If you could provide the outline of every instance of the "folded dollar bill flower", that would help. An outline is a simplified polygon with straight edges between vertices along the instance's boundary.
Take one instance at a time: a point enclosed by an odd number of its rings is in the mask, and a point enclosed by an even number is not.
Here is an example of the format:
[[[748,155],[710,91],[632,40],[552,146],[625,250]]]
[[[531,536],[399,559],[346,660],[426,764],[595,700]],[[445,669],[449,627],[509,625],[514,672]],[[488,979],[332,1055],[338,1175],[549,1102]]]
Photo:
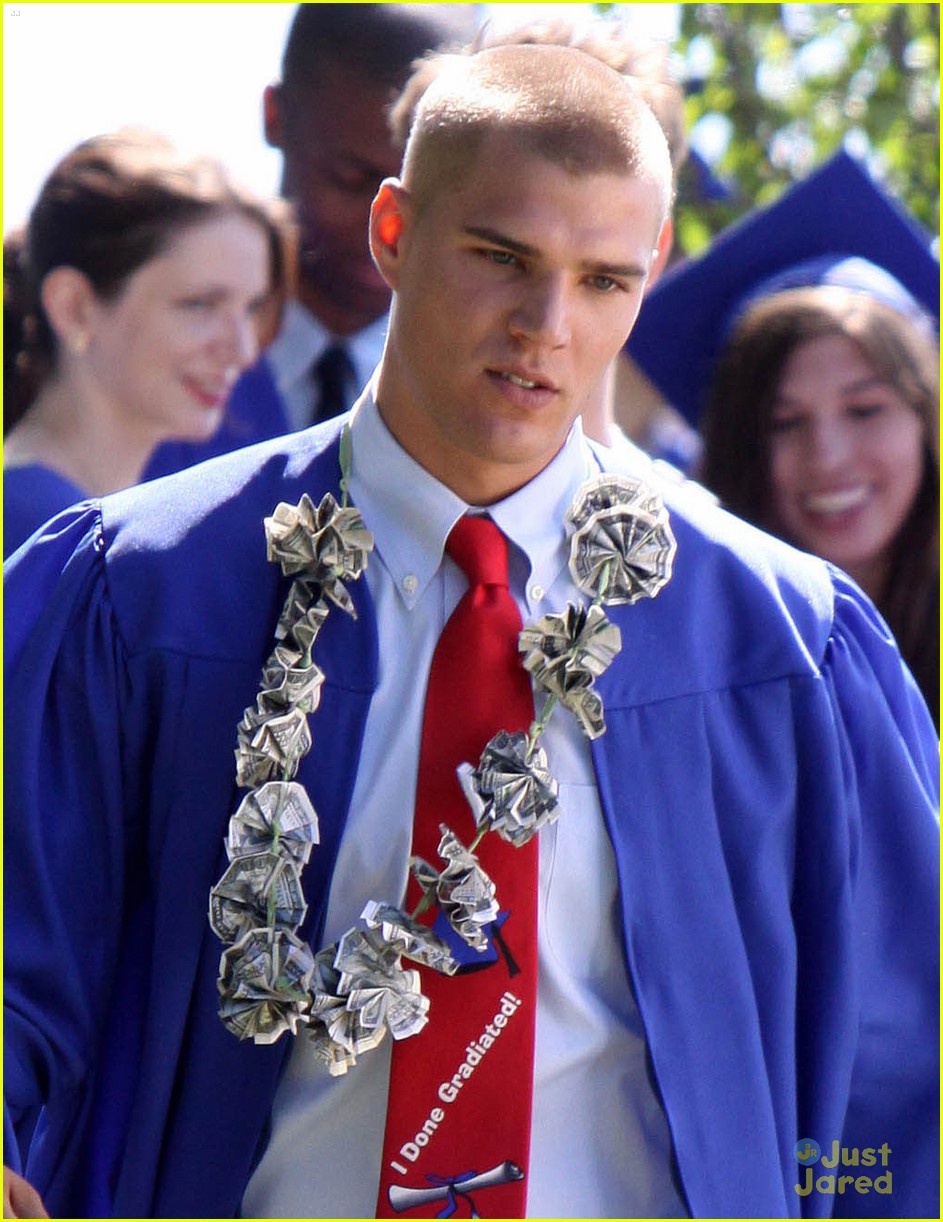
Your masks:
[[[237,730],[236,766],[237,772],[237,784],[241,787],[254,787],[275,779],[291,779],[296,773],[300,759],[310,750],[311,737],[306,714],[300,709],[293,707],[282,712],[261,714],[256,708],[247,708]]]
[[[255,928],[263,926],[296,932],[306,914],[307,908],[302,889],[298,864],[292,858],[266,851],[238,857],[232,862],[218,883],[212,888],[210,898],[210,925],[223,943],[231,943]]]
[[[363,1030],[386,1029],[397,1040],[416,1033],[425,1025],[429,1002],[421,993],[419,972],[402,968],[399,947],[388,944],[379,931],[351,929],[339,939],[335,965],[340,974],[339,986],[342,994],[346,996],[348,1009],[359,1014]]]
[[[654,598],[670,579],[676,544],[661,497],[640,480],[621,475],[603,474],[583,486],[564,519],[570,542],[569,568],[576,584],[594,597],[611,604],[634,603],[643,598]]]
[[[458,768],[459,779],[479,829],[494,830],[505,840],[518,847],[526,843],[546,824],[554,821],[559,816],[558,783],[548,770],[546,753],[538,746],[529,753],[528,736],[522,732],[510,733],[502,730],[490,740],[484,749],[477,769],[466,763]]]
[[[605,730],[602,701],[593,688],[595,679],[606,670],[621,648],[621,633],[617,626],[611,624],[600,606],[585,607],[568,604],[563,615],[549,614],[521,630],[518,647],[524,655],[523,664],[537,686],[555,698],[575,716],[583,731],[591,740],[599,737]]]
[[[340,974],[333,965],[338,948],[336,943],[323,948],[314,958],[315,965],[311,983],[311,1001],[307,1019],[306,1031],[317,1060],[324,1064],[332,1076],[344,1075],[356,1064],[357,1056],[376,1047],[383,1037],[382,1032],[378,1037],[374,1034],[367,1040],[357,1039],[357,1016],[346,1009],[346,999],[339,991]]]
[[[311,1004],[308,1019],[308,1032],[317,1056],[334,1076],[345,1074],[356,1062],[356,1058],[378,1046],[389,1032],[397,1040],[419,1033],[427,1021],[429,1001],[421,992],[419,972],[401,967],[399,953],[385,941],[377,929],[367,931],[349,930],[336,945],[326,948],[316,957]]]
[[[231,864],[210,894],[209,923],[224,945],[218,982],[220,1019],[237,1037],[265,1044],[303,1029],[331,1075],[343,1074],[390,1033],[397,1040],[417,1034],[426,1025],[430,1001],[422,994],[420,972],[402,967],[403,957],[448,975],[458,968],[446,942],[416,918],[435,904],[466,944],[482,952],[488,945],[487,929],[500,915],[495,886],[473,852],[483,837],[492,831],[519,848],[559,816],[558,785],[538,741],[558,703],[564,706],[591,739],[605,732],[603,705],[593,686],[621,648],[621,635],[601,607],[655,596],[670,577],[676,546],[661,499],[638,480],[604,474],[581,487],[564,520],[570,543],[570,570],[578,587],[593,598],[590,607],[568,606],[562,615],[548,615],[523,629],[518,640],[524,666],[546,698],[527,734],[499,731],[486,745],[477,766],[462,764],[457,774],[476,821],[477,836],[469,848],[444,824],[438,849],[442,870],[417,857],[410,863],[423,895],[410,916],[389,904],[370,901],[361,913],[362,924],[316,954],[297,936],[306,911],[299,875],[319,837],[317,816],[301,784],[292,780],[312,743],[307,717],[318,710],[324,676],[311,657],[320,631],[334,606],[356,614],[345,583],[361,577],[374,542],[358,511],[348,505],[352,437],[347,424],[340,435],[341,505],[328,493],[316,508],[307,494],[294,506],[282,502],[265,522],[268,555],[293,581],[276,627],[274,651],[265,663],[256,703],[247,708],[237,729],[236,780],[249,791],[231,818],[225,846]]]
[[[320,839],[318,818],[304,787],[296,781],[271,781],[247,793],[230,820],[225,849],[230,860],[263,850],[289,856],[302,865],[308,862],[313,847]]]
[[[265,714],[296,707],[306,715],[316,711],[321,699],[320,689],[325,677],[323,671],[313,662],[305,663],[301,651],[282,644],[277,646],[265,664],[260,691],[257,698],[257,707],[260,713]]]
[[[315,583],[298,578],[293,583],[276,627],[275,638],[279,643],[289,639],[305,659],[310,658],[312,648],[319,632],[329,615],[330,604],[320,597],[320,587]]]
[[[259,928],[247,933],[221,956],[218,990],[221,996],[219,1014],[226,1027],[241,1039],[251,1039],[260,1044],[271,1044],[286,1032],[296,1033],[310,1005],[310,986],[314,965],[310,947],[290,931]]]
[[[448,946],[433,930],[391,905],[370,900],[361,913],[361,917],[368,929],[378,930],[384,943],[412,961],[420,963],[444,974],[452,975],[457,971],[459,964],[452,956]]]
[[[267,539],[267,557],[271,561],[279,563],[285,576],[300,573],[320,586],[322,595],[349,613],[354,614],[354,607],[344,582],[358,578],[366,567],[369,553],[373,548],[373,539],[356,508],[339,505],[331,493],[325,494],[317,508],[306,492],[295,507],[282,501],[264,522]]]
[[[447,863],[441,873],[422,858],[412,858],[412,871],[425,896],[433,898],[455,931],[473,949],[483,953],[488,944],[486,927],[497,918],[499,912],[495,884],[481,868],[477,859],[445,825],[440,825],[442,835],[437,852]]]

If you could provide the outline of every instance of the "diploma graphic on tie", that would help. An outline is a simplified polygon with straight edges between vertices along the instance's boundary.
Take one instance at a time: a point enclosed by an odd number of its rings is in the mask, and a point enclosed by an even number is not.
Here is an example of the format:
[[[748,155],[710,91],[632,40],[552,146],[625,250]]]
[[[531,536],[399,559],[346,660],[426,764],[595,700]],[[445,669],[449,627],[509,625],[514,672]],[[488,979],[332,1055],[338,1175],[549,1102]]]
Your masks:
[[[450,1217],[456,1212],[458,1198],[462,1197],[469,1203],[470,1217],[477,1218],[482,1216],[477,1210],[471,1192],[523,1179],[523,1173],[513,1162],[505,1161],[482,1173],[468,1171],[453,1177],[427,1175],[428,1188],[412,1188],[392,1184],[389,1189],[389,1204],[398,1214],[428,1203],[441,1200],[446,1202],[445,1208],[436,1216],[440,1218]]]

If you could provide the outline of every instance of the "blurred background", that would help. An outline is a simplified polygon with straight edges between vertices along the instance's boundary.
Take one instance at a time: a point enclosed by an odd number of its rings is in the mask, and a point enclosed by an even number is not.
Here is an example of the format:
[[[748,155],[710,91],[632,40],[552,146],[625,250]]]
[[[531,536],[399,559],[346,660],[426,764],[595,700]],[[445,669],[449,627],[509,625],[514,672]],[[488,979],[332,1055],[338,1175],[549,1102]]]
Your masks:
[[[677,231],[678,253],[697,254],[717,231],[754,206],[771,202],[793,179],[801,177],[841,145],[870,162],[872,169],[933,233],[939,232],[939,4],[720,4],[482,4],[482,17],[505,25],[544,14],[598,13],[670,44],[686,95],[692,152],[680,185]],[[23,221],[43,179],[56,160],[82,138],[125,124],[141,124],[161,130],[194,151],[215,151],[239,178],[262,192],[276,192],[279,158],[261,138],[260,98],[265,85],[278,76],[281,47],[295,5],[278,3],[25,3],[3,7],[3,229]]]

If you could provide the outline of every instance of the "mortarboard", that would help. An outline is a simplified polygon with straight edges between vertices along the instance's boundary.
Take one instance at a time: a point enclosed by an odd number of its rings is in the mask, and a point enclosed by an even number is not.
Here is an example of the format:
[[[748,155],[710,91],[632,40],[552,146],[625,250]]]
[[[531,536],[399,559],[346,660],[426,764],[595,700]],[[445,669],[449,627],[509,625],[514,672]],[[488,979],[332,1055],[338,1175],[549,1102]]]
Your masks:
[[[672,405],[695,424],[705,402],[716,364],[733,319],[748,300],[801,283],[827,283],[829,267],[836,267],[832,282],[844,283],[839,264],[869,292],[865,260],[878,266],[872,270],[874,296],[893,296],[892,281],[876,269],[890,273],[936,321],[939,317],[940,287],[939,264],[932,251],[929,234],[878,185],[860,162],[842,150],[810,176],[794,185],[773,205],[749,214],[718,236],[702,257],[684,261],[667,271],[645,300],[626,351]],[[798,265],[804,265],[805,277],[795,274]]]

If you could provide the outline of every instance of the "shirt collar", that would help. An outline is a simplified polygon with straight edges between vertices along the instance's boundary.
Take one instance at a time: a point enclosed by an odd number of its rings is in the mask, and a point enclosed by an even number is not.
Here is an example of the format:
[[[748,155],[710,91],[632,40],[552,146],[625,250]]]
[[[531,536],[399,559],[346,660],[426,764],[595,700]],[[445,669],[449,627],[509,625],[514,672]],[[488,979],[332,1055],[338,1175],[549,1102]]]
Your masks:
[[[376,548],[407,608],[419,599],[441,564],[449,531],[471,507],[411,458],[393,437],[380,417],[371,383],[355,407],[352,426],[351,494],[375,540]],[[531,481],[508,498],[484,509],[522,554],[526,569],[523,580],[530,583],[527,599],[537,601],[548,591],[566,564],[564,515],[580,485],[600,467],[585,441],[577,419],[558,455]]]
[[[580,486],[601,469],[582,435],[581,420],[577,417],[559,453],[534,479],[503,501],[489,507],[488,512],[503,532],[519,550],[528,563],[528,570],[522,574],[522,584],[526,583],[527,600],[532,611],[554,584],[567,564],[567,553],[564,517]]]
[[[389,315],[383,315],[355,334],[341,339],[333,336],[308,309],[295,299],[290,299],[286,304],[278,334],[267,349],[267,356],[274,371],[277,388],[284,395],[287,389],[308,376],[312,365],[332,343],[343,343],[350,357],[358,383],[362,386],[369,379],[382,354]]]

